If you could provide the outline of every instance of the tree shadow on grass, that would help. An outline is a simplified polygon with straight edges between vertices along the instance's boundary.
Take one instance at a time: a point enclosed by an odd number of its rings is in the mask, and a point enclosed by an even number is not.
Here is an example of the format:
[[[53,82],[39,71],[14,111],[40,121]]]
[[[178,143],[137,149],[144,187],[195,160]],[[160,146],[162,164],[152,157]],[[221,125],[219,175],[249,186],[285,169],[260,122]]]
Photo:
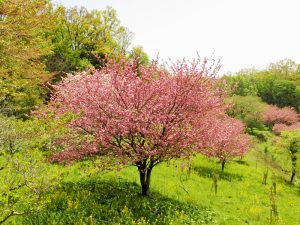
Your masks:
[[[243,160],[239,159],[235,160],[233,160],[233,162],[243,165],[249,166],[249,163]]]
[[[199,176],[207,178],[213,178],[214,174],[218,174],[219,175],[219,179],[229,181],[241,181],[243,180],[243,176],[239,174],[230,173],[226,171],[223,172],[221,172],[221,170],[214,168],[207,167],[203,166],[195,166],[197,167],[193,167],[193,170],[198,173]],[[226,168],[224,169],[226,170]]]
[[[214,218],[215,214],[207,207],[198,205],[194,205],[174,200],[166,197],[157,192],[151,192],[150,196],[145,197],[140,195],[140,186],[134,183],[113,180],[109,181],[104,181],[92,179],[88,179],[75,183],[70,182],[62,184],[54,193],[49,194],[50,202],[43,210],[25,217],[21,218],[20,224],[53,224],[57,225],[74,224],[168,224],[216,224]]]

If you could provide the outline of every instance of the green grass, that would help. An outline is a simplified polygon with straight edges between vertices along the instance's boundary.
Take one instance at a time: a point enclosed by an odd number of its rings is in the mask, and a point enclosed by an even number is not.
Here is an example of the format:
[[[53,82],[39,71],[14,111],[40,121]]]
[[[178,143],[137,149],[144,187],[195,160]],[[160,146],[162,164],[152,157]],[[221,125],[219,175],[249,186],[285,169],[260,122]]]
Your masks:
[[[274,180],[276,180],[276,192],[275,201],[278,211],[278,220],[273,224],[292,225],[300,224],[300,197],[299,186],[290,184],[279,175],[275,176],[271,174],[279,172],[276,168],[266,164],[262,159],[261,150],[253,150],[241,161],[232,161],[226,165],[224,173],[221,175],[221,164],[198,155],[193,161],[190,173],[182,169],[182,162],[176,162],[168,164],[164,163],[154,168],[152,176],[150,196],[144,197],[139,194],[140,190],[138,172],[135,167],[128,167],[120,171],[110,172],[104,172],[87,176],[80,163],[64,169],[69,170],[69,174],[57,190],[49,195],[51,202],[44,210],[26,217],[17,218],[17,224],[227,224],[270,224],[270,212],[271,208],[270,191]],[[213,187],[213,180],[214,174],[219,174],[217,194],[215,194]],[[264,172],[268,166],[268,176],[266,185],[262,184]]]

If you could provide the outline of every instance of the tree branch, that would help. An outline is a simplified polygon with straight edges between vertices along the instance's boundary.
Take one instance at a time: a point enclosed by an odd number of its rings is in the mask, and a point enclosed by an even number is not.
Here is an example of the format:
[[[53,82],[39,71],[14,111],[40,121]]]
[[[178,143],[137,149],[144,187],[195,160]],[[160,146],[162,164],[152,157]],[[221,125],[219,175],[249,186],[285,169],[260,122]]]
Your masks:
[[[0,224],[2,224],[7,221],[10,217],[14,216],[23,215],[27,213],[28,212],[23,211],[25,212],[17,212],[13,210],[14,211],[12,211],[6,216],[1,220],[0,219]]]

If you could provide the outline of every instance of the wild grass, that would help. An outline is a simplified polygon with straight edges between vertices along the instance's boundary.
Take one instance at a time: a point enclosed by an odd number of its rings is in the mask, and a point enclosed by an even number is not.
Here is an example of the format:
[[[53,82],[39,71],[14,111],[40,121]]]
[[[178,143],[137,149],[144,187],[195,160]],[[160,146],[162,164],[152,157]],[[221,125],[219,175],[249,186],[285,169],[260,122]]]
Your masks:
[[[92,173],[88,177],[86,171],[82,169],[82,164],[78,163],[65,169],[69,174],[55,191],[49,194],[51,202],[44,210],[16,220],[16,224],[222,224],[226,225],[235,224],[259,224],[263,225],[268,224],[296,225],[300,223],[300,194],[298,185],[292,185],[279,175],[277,170],[263,160],[261,149],[255,148],[242,160],[235,160],[227,164],[222,175],[221,170],[221,165],[214,161],[198,155],[192,162],[190,172],[181,168],[182,162],[163,163],[154,168],[152,176],[150,196],[144,197],[139,194],[140,190],[138,172],[135,167],[128,167],[120,171]],[[263,184],[263,175],[268,166],[269,174],[266,180],[266,184]],[[217,182],[217,194],[213,187],[216,173],[218,175]],[[274,188],[275,181],[276,191],[270,197],[270,188]],[[276,212],[276,220],[273,219]]]

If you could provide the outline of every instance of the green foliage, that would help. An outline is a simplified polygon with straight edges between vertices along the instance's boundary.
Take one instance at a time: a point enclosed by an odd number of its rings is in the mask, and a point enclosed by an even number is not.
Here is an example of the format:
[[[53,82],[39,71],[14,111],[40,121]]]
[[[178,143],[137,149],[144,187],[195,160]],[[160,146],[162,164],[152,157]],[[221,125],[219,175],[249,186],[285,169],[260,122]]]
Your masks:
[[[43,161],[43,156],[38,150],[38,148],[44,140],[38,136],[39,130],[39,125],[34,121],[29,121],[24,122],[10,118],[0,116],[0,201],[0,224],[4,222],[13,216],[27,214],[37,210],[41,209],[48,200],[45,194],[48,191],[52,188],[56,179],[55,169],[53,167],[49,170],[50,165]]]
[[[10,116],[13,115],[23,119],[29,117],[30,111],[42,105],[49,97],[48,83],[54,81],[53,77],[59,80],[63,72],[68,72],[88,69],[92,67],[99,67],[103,65],[105,57],[118,59],[122,55],[126,55],[132,35],[125,27],[121,26],[115,10],[109,7],[102,11],[97,10],[89,11],[84,8],[73,8],[67,9],[61,6],[54,10],[50,1],[44,0],[7,0],[0,3],[0,90],[0,113]]]
[[[143,47],[139,46],[140,47],[135,47],[129,52],[128,57],[129,59],[133,59],[133,60],[137,65],[138,68],[140,65],[144,65],[144,66],[149,64],[150,62],[149,56],[147,54],[143,49]]]
[[[141,73],[139,70],[140,66],[145,66],[150,64],[150,60],[145,51],[144,53],[143,47],[139,46],[141,47],[135,47],[130,51],[128,55],[128,59],[133,61],[134,64],[138,75],[139,75],[140,77]]]
[[[272,74],[276,74],[277,76],[287,80],[296,80],[300,78],[299,76],[300,74],[300,68],[293,60],[289,59],[282,59],[284,60],[279,60],[279,61],[274,63],[270,63],[268,67],[268,70],[272,72]]]
[[[121,25],[115,10],[109,7],[105,10],[95,10],[89,11],[85,8],[73,8],[67,9],[62,6],[59,6],[55,13],[55,21],[56,25],[53,37],[54,51],[47,59],[47,67],[49,71],[64,72],[79,71],[87,69],[91,67],[97,67],[101,66],[101,61],[104,57],[117,58],[121,55],[125,55],[131,39],[131,33]]]
[[[268,130],[264,130],[254,129],[253,128],[252,133],[259,141],[265,142],[269,140],[273,137],[273,134]]]
[[[42,57],[50,53],[51,47],[49,36],[53,24],[51,4],[47,1],[39,0],[31,0],[27,1],[17,0],[7,0],[0,3],[0,75],[0,113],[7,115],[15,115],[26,118],[26,114],[34,107],[43,103],[43,93],[40,86],[49,79],[50,75],[44,69]]]
[[[273,93],[272,94],[274,99],[274,103],[280,107],[291,106],[297,109],[300,105],[300,96],[296,89],[297,88],[294,82],[289,81],[285,80],[279,80],[274,82],[272,91]]]
[[[278,224],[292,224],[299,221],[298,215],[294,212],[300,209],[298,191],[296,187],[289,185],[279,177],[281,173],[271,165],[261,159],[261,153],[256,149],[245,157],[243,163],[239,161],[234,161],[228,164],[226,172],[219,176],[217,196],[211,190],[214,173],[220,173],[220,168],[217,162],[198,156],[192,161],[192,169],[188,178],[186,170],[182,170],[182,162],[160,165],[153,172],[154,176],[151,196],[143,197],[137,194],[139,189],[138,178],[135,167],[128,167],[118,172],[103,172],[98,175],[94,174],[90,177],[83,171],[82,162],[61,169],[69,173],[59,187],[48,195],[51,201],[45,209],[32,214],[16,218],[15,224],[87,224],[92,220],[93,224],[196,224],[249,224],[260,225],[269,223],[271,203],[270,198],[270,183],[262,184],[262,175],[265,170],[265,166],[269,165],[270,169],[278,175],[276,183],[276,205],[278,212]],[[91,162],[83,161],[88,164]]]
[[[292,173],[290,181],[293,182],[296,174],[298,161],[300,150],[300,132],[298,131],[284,131],[283,133],[282,131],[281,138],[282,138],[279,143],[285,148],[287,148],[288,151],[290,155],[291,166],[293,168],[291,169]]]
[[[232,76],[225,76],[226,81],[233,89],[234,94],[239,95],[245,96],[249,95],[258,96],[266,103],[276,105],[280,107],[290,106],[293,107],[299,111],[300,103],[300,94],[299,90],[300,78],[300,67],[296,63],[289,59],[285,59],[275,63],[271,63],[268,69],[262,70],[257,70],[253,69],[249,70],[242,70],[238,72]]]
[[[286,80],[277,80],[273,77],[275,76],[271,76],[263,79],[262,79],[258,89],[258,95],[267,103],[276,105],[280,107],[291,106],[297,109],[299,109],[298,108],[300,104],[300,96],[297,90],[297,87],[294,82]]]
[[[299,85],[297,86],[296,87],[295,91],[296,99],[299,99],[300,97],[299,98],[300,94],[300,86]],[[295,108],[299,111],[298,112],[300,111],[299,106],[300,108],[299,104],[300,105],[299,103],[297,108]]]
[[[253,96],[257,95],[257,88],[255,82],[255,78],[254,74],[258,73],[257,72],[256,70],[243,70],[235,74],[230,76],[226,76],[224,77],[228,84],[232,87],[233,87],[234,94],[244,96],[254,95]]]
[[[266,142],[262,143],[263,147],[263,151],[264,159],[265,163],[269,165],[274,168],[278,169],[280,172],[275,175],[280,175],[284,180],[293,182],[297,184],[297,179],[295,180],[297,174],[300,167],[300,163],[298,159],[300,156],[299,147],[300,135],[298,131],[283,131],[280,136],[276,136],[270,134],[266,140]]]
[[[226,100],[233,106],[228,110],[227,114],[231,116],[243,121],[246,125],[249,133],[254,134],[254,129],[258,129],[260,130],[264,129],[264,125],[261,119],[261,113],[265,110],[266,106],[266,104],[262,102],[260,98],[255,96],[240,96],[236,95]]]

